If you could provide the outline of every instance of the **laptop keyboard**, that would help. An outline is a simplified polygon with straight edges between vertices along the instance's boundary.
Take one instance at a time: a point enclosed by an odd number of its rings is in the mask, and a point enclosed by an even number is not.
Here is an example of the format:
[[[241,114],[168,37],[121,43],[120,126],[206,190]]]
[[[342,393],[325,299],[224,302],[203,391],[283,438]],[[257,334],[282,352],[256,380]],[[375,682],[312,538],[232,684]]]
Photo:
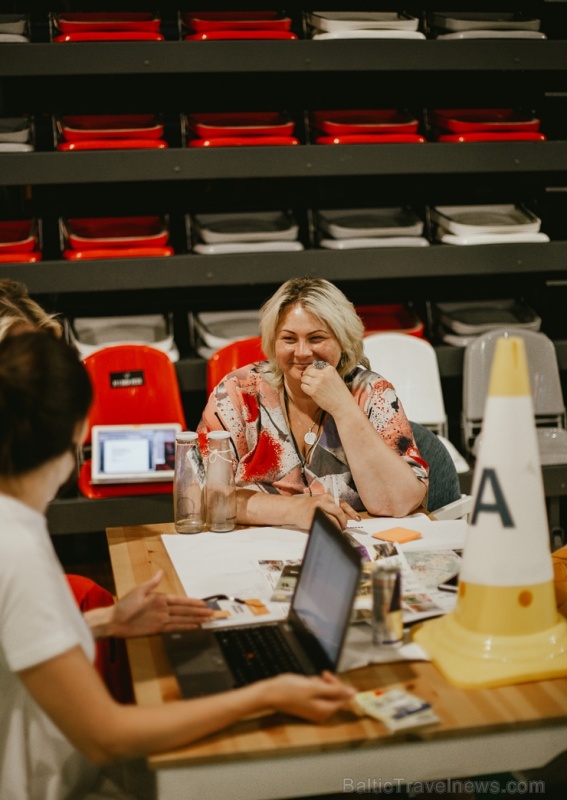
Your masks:
[[[285,672],[303,673],[304,671],[293,653],[280,629],[276,626],[259,626],[251,628],[236,628],[217,631],[215,635],[220,645],[226,660],[229,665],[238,685],[244,685]]]

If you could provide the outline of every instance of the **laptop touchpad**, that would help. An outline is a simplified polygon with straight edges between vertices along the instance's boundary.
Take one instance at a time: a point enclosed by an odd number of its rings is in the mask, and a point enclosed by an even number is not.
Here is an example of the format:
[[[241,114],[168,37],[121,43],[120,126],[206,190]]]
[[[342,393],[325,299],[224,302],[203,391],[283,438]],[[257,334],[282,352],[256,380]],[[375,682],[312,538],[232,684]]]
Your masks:
[[[174,667],[183,697],[196,697],[206,694],[219,692],[234,688],[235,683],[216,639],[212,632],[204,630],[167,634],[163,636],[168,655]]]

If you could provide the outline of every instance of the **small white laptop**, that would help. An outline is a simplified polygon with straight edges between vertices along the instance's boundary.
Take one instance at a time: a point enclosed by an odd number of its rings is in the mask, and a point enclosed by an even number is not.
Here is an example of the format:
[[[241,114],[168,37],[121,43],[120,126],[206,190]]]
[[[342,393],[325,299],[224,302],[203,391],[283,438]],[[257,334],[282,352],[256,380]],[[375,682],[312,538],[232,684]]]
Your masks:
[[[183,429],[179,423],[156,423],[152,424],[94,425],[91,432],[92,451],[91,472],[92,484],[116,484],[172,481],[174,476],[175,454],[175,441],[177,433]]]

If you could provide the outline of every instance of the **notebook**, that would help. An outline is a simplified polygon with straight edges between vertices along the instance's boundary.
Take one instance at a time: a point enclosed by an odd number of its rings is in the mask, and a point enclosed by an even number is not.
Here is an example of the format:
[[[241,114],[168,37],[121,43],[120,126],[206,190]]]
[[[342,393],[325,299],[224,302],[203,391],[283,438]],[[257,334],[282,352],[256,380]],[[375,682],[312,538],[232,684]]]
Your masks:
[[[151,481],[172,481],[174,475],[176,434],[182,430],[180,423],[108,425],[94,425],[91,432],[92,454],[91,472],[93,484],[153,482]]]
[[[183,697],[188,698],[208,695],[251,683],[264,677],[289,671],[305,674],[317,674],[324,670],[336,671],[352,612],[353,605],[361,577],[361,558],[358,552],[330,519],[318,508],[315,513],[287,619],[268,623],[240,626],[228,629],[210,629],[164,634],[163,638],[168,656]]]

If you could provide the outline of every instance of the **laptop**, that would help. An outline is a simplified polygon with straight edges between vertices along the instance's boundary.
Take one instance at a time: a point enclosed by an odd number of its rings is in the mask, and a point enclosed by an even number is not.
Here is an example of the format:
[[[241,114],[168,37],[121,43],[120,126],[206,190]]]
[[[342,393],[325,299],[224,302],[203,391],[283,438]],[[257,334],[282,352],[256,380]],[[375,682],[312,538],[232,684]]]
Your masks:
[[[93,425],[91,433],[91,479],[93,484],[122,484],[127,483],[172,481],[174,476],[176,434],[182,430],[180,423],[156,423],[149,424]]]
[[[162,634],[166,650],[182,696],[186,698],[205,696],[248,684],[265,677],[290,671],[308,675],[318,674],[323,670],[336,671],[349,623],[361,576],[361,556],[331,520],[318,508],[315,513],[287,619],[224,629],[206,629]]]

